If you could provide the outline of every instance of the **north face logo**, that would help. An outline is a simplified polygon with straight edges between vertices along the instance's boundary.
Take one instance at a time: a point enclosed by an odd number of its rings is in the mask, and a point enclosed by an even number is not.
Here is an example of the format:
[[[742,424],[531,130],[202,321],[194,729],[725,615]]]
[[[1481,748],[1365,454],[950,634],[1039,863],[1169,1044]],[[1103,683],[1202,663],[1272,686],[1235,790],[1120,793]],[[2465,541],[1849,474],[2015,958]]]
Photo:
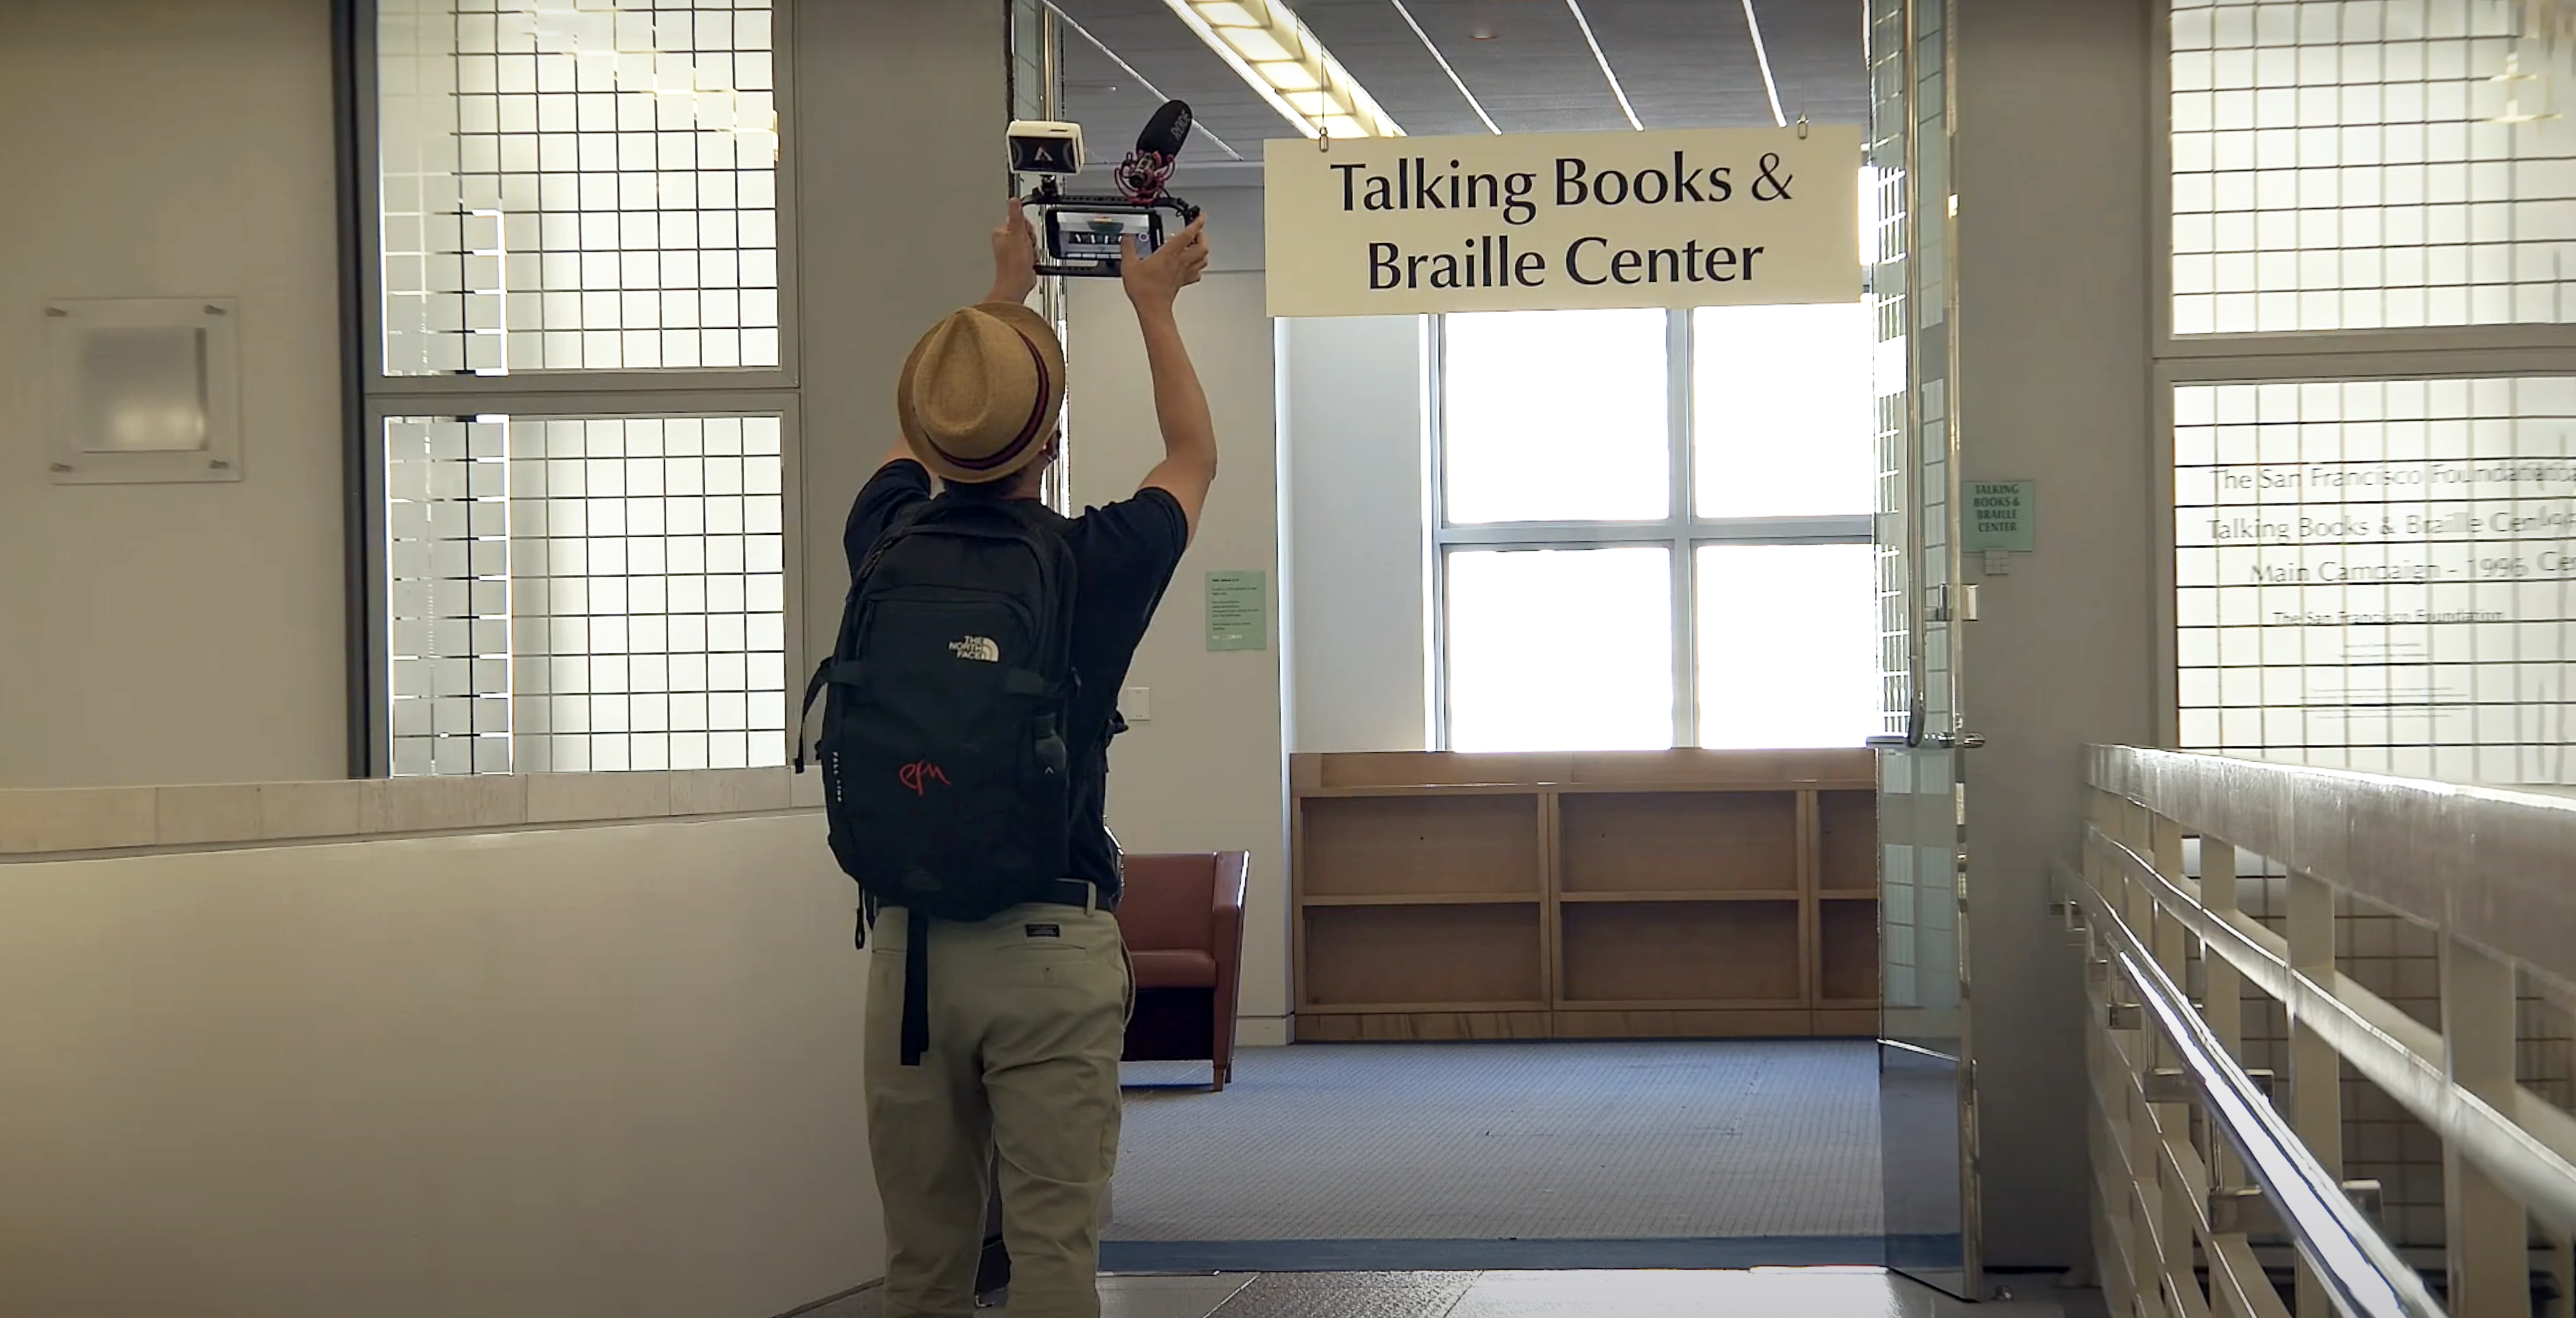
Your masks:
[[[968,636],[950,643],[949,648],[956,657],[963,660],[991,663],[998,663],[1001,657],[998,643],[989,637]]]

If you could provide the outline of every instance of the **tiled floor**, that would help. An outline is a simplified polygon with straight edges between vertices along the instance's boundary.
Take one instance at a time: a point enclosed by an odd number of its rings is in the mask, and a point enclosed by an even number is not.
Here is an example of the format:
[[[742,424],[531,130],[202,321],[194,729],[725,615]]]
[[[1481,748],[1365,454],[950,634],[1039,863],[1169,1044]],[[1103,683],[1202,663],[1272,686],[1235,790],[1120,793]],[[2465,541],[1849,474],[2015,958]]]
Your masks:
[[[1970,1306],[1872,1268],[1677,1272],[1298,1273],[1202,1276],[1115,1276],[1102,1278],[1103,1318],[1630,1318],[2046,1318],[2086,1318],[2103,1312],[2094,1292],[2056,1290],[2048,1277],[2016,1279],[2020,1299]],[[878,1318],[877,1296],[872,1290],[811,1312],[805,1318]]]

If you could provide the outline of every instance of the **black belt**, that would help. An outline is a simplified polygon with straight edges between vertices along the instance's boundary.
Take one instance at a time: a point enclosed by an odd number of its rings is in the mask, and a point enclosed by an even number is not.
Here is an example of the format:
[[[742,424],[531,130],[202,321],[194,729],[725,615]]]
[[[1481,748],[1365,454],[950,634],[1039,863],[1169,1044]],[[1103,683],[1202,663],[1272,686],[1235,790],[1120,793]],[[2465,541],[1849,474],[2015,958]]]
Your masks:
[[[931,917],[919,907],[907,910],[907,940],[900,1037],[901,1065],[916,1067],[930,1044],[927,1008],[927,954]],[[1053,882],[1034,902],[1110,912],[1117,910],[1118,896],[1086,880],[1062,879]],[[856,944],[863,948],[865,931],[880,905],[873,896],[863,905]]]
[[[1063,879],[1054,882],[1043,896],[1037,899],[1039,903],[1064,905],[1082,908],[1095,908],[1103,912],[1115,913],[1119,904],[1117,895],[1087,880]]]

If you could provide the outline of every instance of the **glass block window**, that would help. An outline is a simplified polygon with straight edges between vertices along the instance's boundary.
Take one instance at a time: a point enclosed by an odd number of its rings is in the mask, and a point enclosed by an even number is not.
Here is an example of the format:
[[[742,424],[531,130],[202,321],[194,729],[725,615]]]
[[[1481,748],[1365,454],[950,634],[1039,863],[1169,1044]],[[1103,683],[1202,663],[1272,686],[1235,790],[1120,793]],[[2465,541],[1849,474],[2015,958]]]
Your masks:
[[[2559,117],[2552,59],[2519,35],[2519,0],[2173,0],[2171,13],[2172,315],[2176,335],[2566,323],[2576,307],[2576,131]]]
[[[751,0],[379,0],[378,73],[383,370],[389,376],[775,366],[779,364],[778,149],[770,3]]]
[[[2534,785],[2576,784],[2570,720],[2576,711],[2576,378],[2520,378],[2183,386],[2174,391],[2179,740],[2182,747],[2445,780]]]
[[[758,767],[785,763],[788,729],[781,431],[777,416],[557,417],[490,415],[470,418],[398,417],[385,422],[393,773],[412,774]]]

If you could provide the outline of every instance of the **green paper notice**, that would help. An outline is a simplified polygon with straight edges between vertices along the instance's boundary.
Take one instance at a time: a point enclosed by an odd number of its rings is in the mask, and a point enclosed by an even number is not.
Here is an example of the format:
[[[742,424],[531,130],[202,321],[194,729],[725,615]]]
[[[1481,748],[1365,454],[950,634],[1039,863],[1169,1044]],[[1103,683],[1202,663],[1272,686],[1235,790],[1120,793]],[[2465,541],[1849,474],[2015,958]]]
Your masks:
[[[1210,651],[1259,651],[1267,648],[1266,572],[1258,571],[1211,571],[1206,574],[1206,648]]]
[[[2029,481],[1966,482],[1962,491],[1965,504],[1961,521],[1962,550],[1970,554],[1994,551],[2032,553],[2035,543],[2033,482]]]

